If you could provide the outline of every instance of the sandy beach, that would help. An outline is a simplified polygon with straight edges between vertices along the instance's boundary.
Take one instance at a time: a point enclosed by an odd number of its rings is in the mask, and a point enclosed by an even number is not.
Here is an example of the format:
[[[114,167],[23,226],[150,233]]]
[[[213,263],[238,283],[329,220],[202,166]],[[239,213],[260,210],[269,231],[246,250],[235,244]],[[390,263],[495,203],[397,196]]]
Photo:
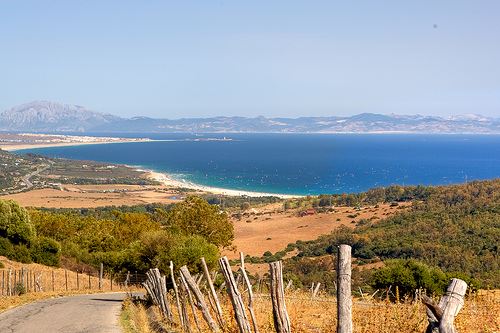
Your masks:
[[[99,141],[77,142],[69,142],[51,143],[29,144],[0,144],[0,149],[7,151],[16,151],[26,149],[46,148],[55,147],[75,146],[86,145],[109,144],[127,143],[138,142],[150,142],[156,140],[144,139],[139,140],[135,139],[126,140],[128,139],[123,139],[119,140],[107,140]]]
[[[213,187],[206,186],[198,184],[176,180],[170,177],[166,174],[153,171],[149,170],[139,170],[147,172],[147,176],[151,179],[159,182],[166,186],[176,188],[187,188],[199,191],[230,196],[243,196],[254,197],[273,196],[278,197],[284,199],[297,198],[302,196],[296,195],[291,195],[274,193],[258,192],[228,189]]]
[[[11,138],[4,138],[4,141],[0,143],[0,149],[7,151],[15,151],[27,149],[73,146],[107,144],[162,141],[177,141],[175,140],[154,140],[147,138],[129,138],[84,136],[62,135],[35,134],[30,133],[16,134],[14,140]],[[146,170],[138,169],[133,166],[128,166],[146,174],[146,177],[159,182],[165,186],[173,189],[178,188],[186,188],[202,192],[231,196],[243,196],[254,197],[273,196],[285,199],[301,197],[302,196],[276,193],[259,192],[212,187],[175,179],[167,174],[162,173],[151,170]],[[216,139],[207,139],[211,141]],[[225,138],[222,140],[229,140]]]

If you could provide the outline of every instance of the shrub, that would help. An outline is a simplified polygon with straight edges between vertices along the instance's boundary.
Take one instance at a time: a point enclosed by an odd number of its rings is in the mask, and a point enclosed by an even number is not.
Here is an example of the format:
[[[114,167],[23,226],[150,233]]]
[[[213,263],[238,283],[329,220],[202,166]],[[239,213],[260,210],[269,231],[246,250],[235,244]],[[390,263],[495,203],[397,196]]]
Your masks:
[[[32,261],[31,255],[30,251],[26,245],[14,245],[13,250],[13,252],[9,259],[19,262],[24,263],[31,263]]]
[[[209,269],[215,268],[219,257],[219,250],[215,245],[211,244],[203,237],[195,235],[196,236],[187,236],[181,238],[177,246],[169,249],[159,255],[159,261],[160,263],[159,268],[165,272],[169,272],[169,262],[172,261],[176,267],[187,266],[192,274],[203,272],[201,265],[200,258],[204,257],[207,265]]]
[[[408,296],[412,296],[415,290],[421,288],[425,289],[431,293],[440,295],[443,294],[448,283],[448,279],[445,273],[436,267],[431,267],[423,263],[416,260],[411,259],[409,260],[390,260],[386,262],[387,266],[377,270],[373,273],[371,283],[374,288],[381,289],[385,289],[391,286],[394,288],[397,286],[401,297]]]
[[[51,266],[58,266],[60,260],[61,248],[60,243],[50,238],[44,237],[39,237],[34,244],[31,249],[31,256],[34,261],[40,264]]]
[[[8,238],[13,244],[28,244],[35,235],[35,229],[31,222],[27,211],[15,202],[10,200],[0,200],[0,237]]]
[[[8,239],[1,237],[0,238],[0,255],[10,258],[13,254],[14,249],[13,245]]]
[[[207,201],[199,197],[191,196],[184,201],[175,205],[167,214],[165,224],[175,233],[179,232],[185,235],[199,235],[203,237],[209,242],[218,246],[229,246],[234,238],[233,225],[229,220],[227,214],[219,209],[219,207],[210,205]]]
[[[26,289],[23,283],[21,282],[19,282],[15,284],[14,289],[14,294],[17,295],[22,295],[26,293]]]

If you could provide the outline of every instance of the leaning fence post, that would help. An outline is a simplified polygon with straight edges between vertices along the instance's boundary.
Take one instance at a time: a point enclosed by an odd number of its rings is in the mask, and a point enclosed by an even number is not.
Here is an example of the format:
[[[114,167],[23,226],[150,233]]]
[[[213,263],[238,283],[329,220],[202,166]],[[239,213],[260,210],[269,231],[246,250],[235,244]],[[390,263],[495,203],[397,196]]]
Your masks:
[[[274,325],[277,333],[290,333],[291,331],[290,320],[286,308],[285,300],[284,295],[284,290],[282,272],[282,262],[280,261],[269,263],[270,268],[270,272],[271,282],[270,287],[272,304],[273,308],[273,313]]]
[[[204,297],[195,281],[188,270],[187,266],[183,266],[179,269],[184,278],[189,288],[193,293],[196,299],[196,305],[202,313],[205,320],[212,331],[217,332],[219,331],[218,325],[216,323],[213,319],[211,315],[208,307]]]
[[[337,266],[337,286],[338,284],[337,293],[337,333],[352,333],[353,329],[352,322],[352,310],[351,287],[351,246],[347,245],[340,245],[338,249]]]
[[[218,296],[215,290],[212,279],[209,272],[204,256],[203,258],[202,256],[201,261],[205,277],[206,280],[209,287],[209,290],[211,294],[214,301],[218,320],[220,325],[223,327],[225,326],[222,309],[219,301]]]
[[[429,322],[426,332],[429,333],[433,332],[446,333],[455,333],[457,332],[454,326],[454,320],[464,303],[464,298],[467,288],[467,284],[462,280],[454,278],[451,281],[444,296],[440,300],[439,305],[437,305],[428,297],[422,294],[422,300],[428,309],[427,313]]]
[[[187,284],[186,280],[182,274],[180,274],[180,280],[186,291],[187,297],[188,295],[188,301],[190,305],[193,316],[194,321],[198,332],[201,332],[198,317],[196,311],[196,306],[191,292],[188,285]]]
[[[251,316],[253,328],[254,332],[257,333],[259,332],[257,323],[253,307],[253,293],[252,286],[250,282],[245,269],[244,256],[243,252],[240,252],[240,258],[241,266],[240,268],[243,279],[247,287],[248,291],[248,304],[247,306]]]
[[[223,276],[225,280],[225,285],[233,307],[235,319],[237,323],[238,327],[240,333],[250,333],[251,331],[250,326],[245,310],[241,294],[238,289],[236,282],[227,257],[225,256],[219,259],[219,263]]]
[[[174,270],[172,261],[170,261],[170,266],[169,264],[171,279],[175,294],[177,308],[180,322],[181,327],[184,327],[183,317],[182,310],[179,297],[179,292],[177,284],[175,280]]]

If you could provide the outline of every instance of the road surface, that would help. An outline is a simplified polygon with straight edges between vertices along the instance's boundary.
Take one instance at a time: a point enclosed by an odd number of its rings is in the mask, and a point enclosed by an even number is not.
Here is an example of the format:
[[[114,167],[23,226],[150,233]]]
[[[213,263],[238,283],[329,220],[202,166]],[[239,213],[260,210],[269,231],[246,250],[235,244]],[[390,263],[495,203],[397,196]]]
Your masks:
[[[32,303],[0,313],[0,332],[5,333],[73,333],[82,332],[89,333],[93,332],[100,333],[120,333],[121,329],[119,323],[119,318],[122,301],[126,295],[125,293],[109,293],[105,294],[84,295],[56,298],[40,301]]]

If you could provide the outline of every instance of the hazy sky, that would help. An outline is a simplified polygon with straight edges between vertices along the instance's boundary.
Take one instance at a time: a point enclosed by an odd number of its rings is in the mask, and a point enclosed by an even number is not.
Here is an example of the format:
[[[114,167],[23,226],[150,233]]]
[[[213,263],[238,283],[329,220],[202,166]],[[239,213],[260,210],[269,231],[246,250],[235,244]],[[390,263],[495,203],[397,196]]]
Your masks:
[[[85,106],[93,110],[125,116],[143,115],[170,118],[223,115],[264,116],[342,115],[365,112],[445,115],[471,113],[500,116],[500,0],[398,1],[254,1],[44,1],[0,0],[0,110],[32,100],[44,99]]]

